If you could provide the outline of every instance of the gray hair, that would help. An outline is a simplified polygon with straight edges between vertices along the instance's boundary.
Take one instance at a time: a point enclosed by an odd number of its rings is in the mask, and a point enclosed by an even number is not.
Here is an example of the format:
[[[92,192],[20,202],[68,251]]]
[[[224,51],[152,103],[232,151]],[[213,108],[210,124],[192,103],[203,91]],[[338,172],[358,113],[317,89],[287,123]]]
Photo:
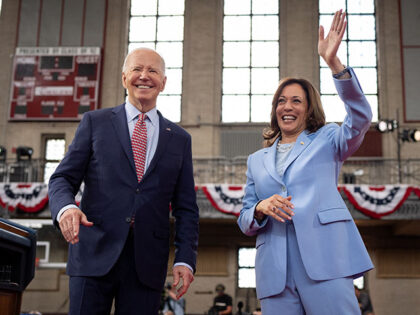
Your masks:
[[[149,48],[143,47],[139,47],[141,48],[136,48],[129,52],[126,56],[124,60],[122,68],[122,72],[125,72],[127,67],[127,63],[129,56],[135,52],[143,50],[144,51],[150,51],[156,53],[159,57],[160,58],[163,69],[163,74],[165,74],[165,62],[162,56],[154,50]]]

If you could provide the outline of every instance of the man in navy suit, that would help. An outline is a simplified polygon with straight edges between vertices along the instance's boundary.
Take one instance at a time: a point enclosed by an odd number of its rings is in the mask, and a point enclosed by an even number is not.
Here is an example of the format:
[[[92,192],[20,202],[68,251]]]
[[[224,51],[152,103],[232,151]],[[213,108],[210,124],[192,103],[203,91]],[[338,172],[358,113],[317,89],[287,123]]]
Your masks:
[[[180,127],[164,118],[156,108],[157,97],[164,88],[166,81],[164,59],[152,49],[139,48],[128,54],[124,62],[122,77],[122,83],[128,94],[127,103],[118,106],[89,112],[84,115],[66,155],[51,178],[49,185],[50,207],[54,224],[60,228],[63,236],[69,244],[67,271],[70,277],[70,314],[109,314],[114,298],[116,314],[157,314],[162,290],[166,278],[169,250],[170,223],[169,218],[170,210],[175,219],[175,257],[173,271],[173,286],[178,288],[177,293],[178,298],[184,294],[193,280],[198,240],[198,209],[196,203],[192,166],[191,136]],[[134,159],[131,139],[140,115],[146,114],[147,148],[144,157],[144,171],[139,178]],[[80,207],[75,206],[75,196],[83,180],[85,185]]]

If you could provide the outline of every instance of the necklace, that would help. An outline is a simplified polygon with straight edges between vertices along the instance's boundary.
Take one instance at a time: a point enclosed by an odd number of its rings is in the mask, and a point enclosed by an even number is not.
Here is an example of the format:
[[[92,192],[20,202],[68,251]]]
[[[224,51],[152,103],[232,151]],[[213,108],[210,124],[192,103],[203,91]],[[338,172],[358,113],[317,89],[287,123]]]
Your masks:
[[[288,143],[282,144],[281,145],[280,140],[277,145],[277,151],[280,153],[285,153],[291,150],[295,143],[294,142],[292,143]]]

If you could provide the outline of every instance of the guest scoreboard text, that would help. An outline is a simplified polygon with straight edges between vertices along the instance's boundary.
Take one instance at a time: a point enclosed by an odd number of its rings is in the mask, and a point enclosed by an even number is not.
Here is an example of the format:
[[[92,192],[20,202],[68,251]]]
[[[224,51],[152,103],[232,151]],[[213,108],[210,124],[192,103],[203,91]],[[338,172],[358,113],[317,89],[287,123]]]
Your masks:
[[[13,74],[11,90],[9,120],[80,120],[83,114],[98,107],[99,84],[101,59],[100,47],[17,47],[14,59]]]

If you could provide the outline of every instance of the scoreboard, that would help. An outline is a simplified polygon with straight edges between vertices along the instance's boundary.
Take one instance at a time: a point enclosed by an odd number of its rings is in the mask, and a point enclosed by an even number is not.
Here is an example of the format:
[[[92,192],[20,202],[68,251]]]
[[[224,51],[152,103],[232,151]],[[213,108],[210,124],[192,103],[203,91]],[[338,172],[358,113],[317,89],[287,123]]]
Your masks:
[[[46,121],[67,120],[80,120],[84,112],[98,108],[98,102],[101,61],[101,52],[99,47],[18,47],[14,56],[13,73],[11,87],[9,120],[42,120]]]

